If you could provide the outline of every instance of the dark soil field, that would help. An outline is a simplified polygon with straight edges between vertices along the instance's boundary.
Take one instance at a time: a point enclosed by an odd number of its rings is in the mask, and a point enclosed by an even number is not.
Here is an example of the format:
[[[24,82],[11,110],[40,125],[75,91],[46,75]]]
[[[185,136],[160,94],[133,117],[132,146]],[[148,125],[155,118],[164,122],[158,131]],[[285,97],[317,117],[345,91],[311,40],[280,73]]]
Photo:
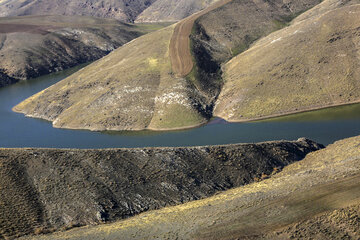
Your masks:
[[[54,234],[31,237],[29,239],[82,239],[86,240],[105,239],[109,240],[122,239],[246,239],[298,239],[304,240],[345,239],[358,240],[360,236],[359,219],[360,221],[360,151],[359,147],[360,136],[336,142],[324,149],[308,154],[302,161],[298,161],[285,167],[280,173],[274,175],[267,179],[220,193],[208,198],[158,210],[150,211],[128,219],[108,224],[78,228],[65,232],[59,232]]]
[[[245,144],[221,146],[173,148],[121,149],[95,150],[5,149],[0,149],[0,238],[11,239],[22,235],[57,231],[80,226],[104,223],[130,217],[146,211],[179,204],[211,196],[219,192],[266,178],[280,171],[284,166],[303,159],[307,153],[321,149],[323,146],[306,139],[301,139],[294,142],[273,142],[254,144]]]

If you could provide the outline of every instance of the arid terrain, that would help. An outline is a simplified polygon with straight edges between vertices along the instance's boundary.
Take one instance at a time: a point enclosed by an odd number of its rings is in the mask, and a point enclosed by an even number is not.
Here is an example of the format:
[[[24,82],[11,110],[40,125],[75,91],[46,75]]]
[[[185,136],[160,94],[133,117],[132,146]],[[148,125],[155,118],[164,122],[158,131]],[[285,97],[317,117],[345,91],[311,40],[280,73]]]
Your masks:
[[[334,5],[329,3],[339,3],[339,1],[328,0],[293,21],[291,25],[256,42],[250,49],[230,60],[223,68],[224,73],[223,77],[224,85],[216,104],[214,115],[233,121],[245,121],[326,107],[352,103],[360,101],[359,63],[360,53],[360,4],[351,5],[360,1],[344,1],[340,4]]]
[[[173,25],[158,31],[140,37],[111,53],[100,60],[86,67],[60,82],[29,98],[15,107],[15,111],[25,113],[29,116],[41,118],[52,121],[55,127],[78,129],[103,130],[129,130],[182,128],[206,123],[207,119],[197,109],[202,107],[199,95],[188,83],[185,79],[175,77],[172,72],[168,48],[174,27]]]
[[[233,10],[232,2],[226,0],[217,2],[208,8],[179,22],[165,29],[141,37],[118,49],[108,56],[88,66],[81,71],[22,102],[13,109],[17,112],[21,112],[31,117],[42,118],[53,122],[54,127],[74,129],[103,130],[140,130],[144,129],[161,130],[181,129],[198,126],[207,122],[213,115],[213,107],[223,85],[221,78],[214,71],[214,65],[211,58],[207,58],[211,53],[200,50],[198,45],[193,52],[197,63],[203,63],[193,68],[189,36],[194,21],[202,15],[201,19],[214,11],[224,9],[221,15],[230,22],[236,22],[235,14],[230,14]],[[253,12],[262,11],[270,15],[263,14],[264,19],[253,24],[253,28],[265,29],[264,35],[279,28],[276,19],[304,11],[319,2],[315,0],[308,0],[301,3],[294,4],[293,10],[284,10],[284,3],[279,0],[279,4],[273,5],[266,3],[259,5],[240,5],[249,11],[246,16],[252,16]],[[242,32],[242,27],[230,28],[235,32]],[[208,46],[207,42],[199,42],[204,46]],[[220,61],[215,64],[215,69],[219,67]],[[215,22],[211,16],[209,22]],[[269,26],[263,21],[272,23]],[[192,69],[195,71],[186,76]],[[224,25],[217,25],[218,29]]]
[[[354,113],[360,102],[360,0],[103,0],[0,0],[0,87],[86,63],[63,75],[36,80],[37,85],[31,89],[30,81],[4,88],[1,109],[4,121],[0,134],[6,141],[0,151],[0,240],[25,239],[45,240],[62,239],[72,240],[165,239],[280,239],[301,239],[310,240],[339,239],[360,240],[360,155],[359,116]],[[123,146],[129,142],[148,146],[174,146],[180,138],[184,146],[205,144],[197,141],[225,138],[230,143],[244,142],[235,140],[234,136],[271,139],[295,139],[306,134],[326,143],[351,136],[326,146],[306,138],[290,141],[275,141],[211,146],[86,149],[56,149],[51,147],[62,146],[96,147]],[[290,117],[280,120],[233,124],[227,123],[253,121],[354,103],[346,110],[326,109],[312,117]],[[47,140],[49,148],[20,148],[28,145],[28,140]],[[16,144],[20,143],[12,130],[21,125],[15,133],[23,137],[21,145],[6,145],[9,138]],[[14,112],[49,121],[53,127],[70,130],[53,129],[47,122],[26,118]],[[209,123],[205,128],[185,130]],[[23,85],[29,88],[22,92]]]
[[[116,0],[118,1],[104,0],[103,1],[91,0],[83,1],[77,0],[0,0],[0,17],[16,16],[39,15],[91,16],[95,17],[106,18],[111,18],[127,22],[174,22],[182,19],[194,13],[207,7],[218,0],[181,0],[177,1],[165,0]]]
[[[168,0],[156,0],[151,6],[146,9],[136,18],[135,22],[174,22],[180,20],[197,12],[209,6],[219,0],[180,0],[176,1]]]
[[[0,18],[0,67],[0,87],[20,80],[24,80],[53,72],[59,71],[79,64],[96,60],[104,56],[125,43],[146,33],[159,29],[163,25],[147,25],[143,24],[139,25],[134,25],[126,24],[116,20],[94,18],[90,17],[56,16],[28,16],[22,17]]]
[[[92,0],[83,1],[77,0],[0,0],[0,17],[34,15],[63,15],[72,16],[76,15],[87,16],[91,16],[105,18],[112,18],[124,21],[132,22],[141,12],[152,4],[156,0],[138,0],[134,1],[128,0],[120,0],[116,1],[106,0],[102,1]]]
[[[360,235],[359,221],[360,191],[360,150],[359,146],[360,136],[336,142],[322,150],[308,154],[305,159],[285,167],[283,171],[263,181],[254,183],[218,194],[212,197],[180,205],[147,212],[129,219],[110,224],[77,228],[69,231],[35,237],[30,239],[100,239],[159,239],[358,239]]]
[[[0,238],[10,238],[39,231],[54,231],[79,226],[103,223],[129,217],[145,211],[204,198],[213,195],[217,192],[240,186],[271,175],[281,170],[284,166],[304,158],[307,153],[323,148],[324,147],[307,139],[302,139],[292,142],[273,142],[254,144],[244,144],[220,146],[177,148],[118,149],[98,150],[81,150],[71,149],[67,150],[33,149],[0,149],[0,179],[1,183],[0,218]]]

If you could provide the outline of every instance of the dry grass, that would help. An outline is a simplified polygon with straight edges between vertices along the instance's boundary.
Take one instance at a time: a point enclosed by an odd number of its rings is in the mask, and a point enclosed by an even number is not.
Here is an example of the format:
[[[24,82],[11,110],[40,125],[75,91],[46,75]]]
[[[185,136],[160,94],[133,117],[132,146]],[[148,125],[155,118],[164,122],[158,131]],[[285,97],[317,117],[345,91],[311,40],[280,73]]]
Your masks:
[[[359,42],[360,34],[360,5],[351,5],[334,10],[324,11],[309,18],[299,16],[304,21],[295,21],[291,26],[272,34],[259,41],[247,51],[234,58],[224,66],[224,76],[225,84],[217,102],[214,115],[219,116],[231,121],[244,121],[270,117],[308,110],[343,104],[347,104],[360,101],[359,91],[360,87],[358,80],[360,76],[359,66],[360,48]],[[318,12],[318,8],[309,11],[306,16],[313,11]]]
[[[205,120],[194,106],[193,100],[188,95],[197,95],[188,85],[185,79],[175,77],[172,73],[169,57],[169,45],[174,26],[163,29],[143,36],[121,47],[102,59],[90,65],[66,79],[47,89],[33,96],[16,106],[14,110],[30,116],[43,118],[52,121],[55,127],[78,129],[103,130],[126,130],[155,129],[176,129],[203,124]]]

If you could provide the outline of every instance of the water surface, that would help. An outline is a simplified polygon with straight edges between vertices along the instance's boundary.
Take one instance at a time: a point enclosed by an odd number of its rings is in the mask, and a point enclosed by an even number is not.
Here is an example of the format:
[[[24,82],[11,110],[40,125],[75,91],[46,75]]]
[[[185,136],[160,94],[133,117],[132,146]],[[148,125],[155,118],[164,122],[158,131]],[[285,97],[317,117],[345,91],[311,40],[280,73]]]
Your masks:
[[[0,89],[0,147],[39,147],[62,148],[102,148],[125,147],[172,146],[186,146],[257,142],[276,140],[295,140],[301,137],[306,137],[324,144],[328,144],[340,139],[360,135],[360,104],[338,107],[303,113],[262,121],[247,123],[228,123],[218,119],[202,127],[183,131],[163,132],[144,131],[138,132],[97,132],[57,129],[52,127],[51,123],[43,120],[28,118],[21,114],[12,112],[12,107],[28,97],[59,81],[77,71],[80,67],[16,84]]]

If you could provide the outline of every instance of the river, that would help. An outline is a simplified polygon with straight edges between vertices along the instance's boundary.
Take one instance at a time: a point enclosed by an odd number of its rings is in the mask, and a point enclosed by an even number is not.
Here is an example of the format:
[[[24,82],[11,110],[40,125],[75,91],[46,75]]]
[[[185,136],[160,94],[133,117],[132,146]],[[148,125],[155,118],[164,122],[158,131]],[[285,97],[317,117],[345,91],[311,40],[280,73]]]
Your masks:
[[[78,70],[81,66],[75,68],[8,86],[0,89],[0,147],[8,148],[21,147],[64,148],[115,148],[171,146],[188,146],[258,142],[274,140],[295,140],[301,137],[306,137],[326,145],[340,139],[360,135],[360,104],[337,107],[286,116],[264,121],[245,123],[228,123],[218,118],[208,124],[201,127],[182,131],[158,132],[151,131],[129,132],[97,132],[59,129],[53,128],[50,122],[38,119],[28,118],[21,114],[12,112],[12,107],[28,97],[63,79]]]

